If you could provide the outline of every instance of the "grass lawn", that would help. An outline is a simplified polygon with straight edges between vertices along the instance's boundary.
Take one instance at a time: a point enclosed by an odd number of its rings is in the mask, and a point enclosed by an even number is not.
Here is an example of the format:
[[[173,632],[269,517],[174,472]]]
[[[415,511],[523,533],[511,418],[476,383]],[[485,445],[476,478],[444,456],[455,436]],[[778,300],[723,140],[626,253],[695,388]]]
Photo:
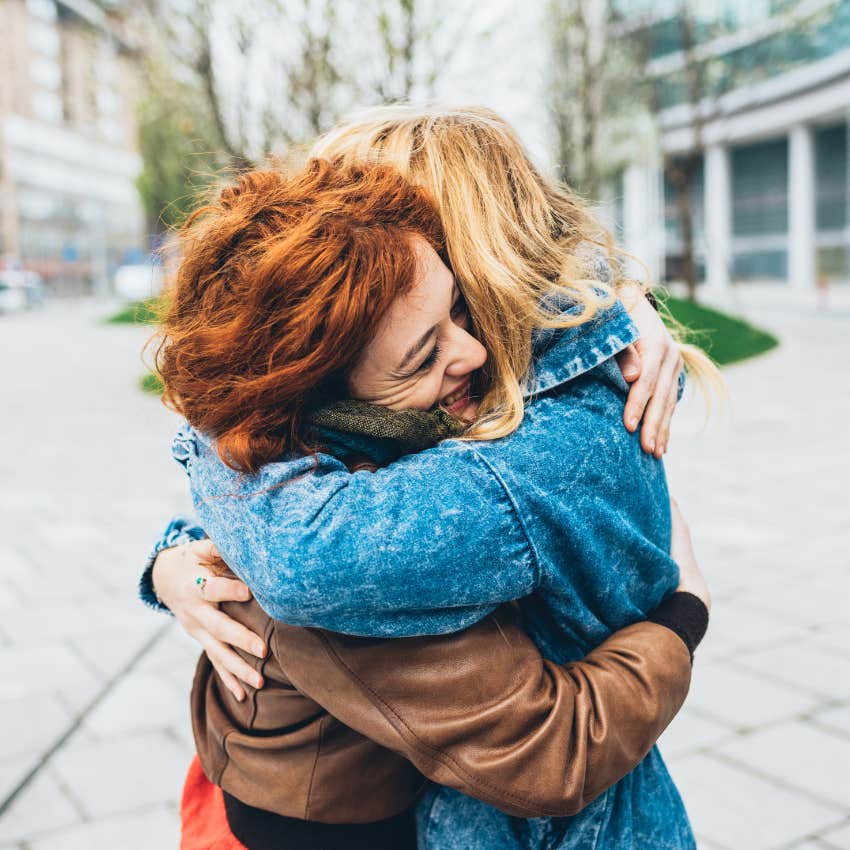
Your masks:
[[[779,341],[775,336],[750,324],[746,321],[702,305],[663,293],[659,298],[667,307],[674,319],[687,329],[687,341],[703,348],[718,365],[726,365],[761,354],[777,346]]]
[[[149,372],[141,376],[139,380],[139,384],[142,390],[149,393],[160,395],[163,391],[163,386],[161,380],[158,375]]]
[[[156,323],[158,316],[156,310],[156,299],[149,299],[129,304],[116,313],[104,320],[108,323],[129,324],[152,324]]]

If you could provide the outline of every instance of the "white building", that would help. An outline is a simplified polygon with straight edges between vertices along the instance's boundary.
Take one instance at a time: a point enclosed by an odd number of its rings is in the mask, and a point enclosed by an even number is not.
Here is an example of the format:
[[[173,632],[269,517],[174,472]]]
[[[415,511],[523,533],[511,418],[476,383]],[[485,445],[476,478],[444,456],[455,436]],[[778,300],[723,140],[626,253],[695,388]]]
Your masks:
[[[134,59],[131,51],[116,33],[108,16],[89,0],[0,0],[0,254],[8,264],[25,266],[42,274],[54,292],[106,289],[112,271],[123,262],[138,259],[145,249],[145,223],[134,181],[142,166],[136,147]]]
[[[661,144],[667,157],[694,150],[694,108],[703,109],[701,164],[692,187],[695,204],[696,257],[707,287],[722,292],[739,280],[780,280],[800,289],[813,289],[820,282],[850,278],[850,245],[848,127],[850,116],[850,1],[810,0],[806,2],[761,4],[766,14],[698,45],[702,56],[745,58],[750,69],[747,82],[697,106],[673,100],[660,115]],[[656,278],[676,279],[680,242],[672,190],[661,171],[658,151],[629,166],[623,180],[622,224],[625,246],[649,264]],[[673,79],[682,69],[685,57],[674,49],[653,60],[653,73]]]

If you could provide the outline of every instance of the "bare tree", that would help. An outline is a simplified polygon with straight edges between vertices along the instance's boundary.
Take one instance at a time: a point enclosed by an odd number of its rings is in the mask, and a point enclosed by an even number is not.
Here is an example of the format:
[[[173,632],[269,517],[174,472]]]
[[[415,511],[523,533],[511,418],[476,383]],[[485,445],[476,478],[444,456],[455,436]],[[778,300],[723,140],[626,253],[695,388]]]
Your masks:
[[[238,8],[211,0],[147,0],[146,9],[150,19],[149,32],[170,59],[175,77],[192,81],[209,114],[221,149],[236,169],[253,167],[269,150],[307,142],[338,120],[340,104],[346,100],[343,90],[354,91],[354,81],[341,70],[334,41],[336,5],[332,0],[261,0]]]
[[[698,277],[695,253],[695,218],[694,185],[701,163],[704,144],[704,127],[709,115],[701,108],[703,101],[709,94],[708,84],[708,61],[699,59],[695,54],[697,43],[693,13],[688,3],[683,1],[678,12],[678,29],[682,47],[683,69],[685,83],[686,101],[691,111],[692,147],[686,152],[673,156],[668,153],[662,156],[662,167],[674,190],[677,217],[682,247],[681,256],[681,273],[690,300],[696,300]],[[660,111],[659,104],[653,103],[655,115]],[[657,98],[657,87],[653,87],[653,101]]]
[[[597,199],[606,169],[599,155],[600,124],[603,118],[602,110],[607,79],[604,48],[607,40],[607,4],[591,0],[550,0],[546,22],[550,33],[550,47],[548,109],[555,137],[555,153],[559,179],[591,198]]]
[[[633,142],[633,127],[629,119],[637,112],[633,90],[634,63],[631,46],[621,38],[621,25],[615,5],[607,0],[549,0],[546,15],[546,26],[549,36],[547,103],[559,178],[591,200],[598,201],[603,189],[624,166],[627,158],[626,141]]]
[[[453,57],[463,39],[475,39],[485,37],[486,33],[479,32],[469,26],[474,9],[472,5],[461,8],[441,0],[370,0],[378,38],[369,49],[375,60],[372,81],[366,85],[382,104],[417,99],[428,100],[434,97],[437,83],[451,66]]]
[[[215,0],[145,0],[150,35],[159,41],[175,67],[175,75],[193,80],[215,127],[220,147],[235,168],[251,167],[270,150],[306,143],[332,126],[351,105],[431,98],[460,41],[471,34],[466,25],[472,10],[452,11],[444,0],[361,0],[346,5],[330,0],[260,0],[240,6]]]

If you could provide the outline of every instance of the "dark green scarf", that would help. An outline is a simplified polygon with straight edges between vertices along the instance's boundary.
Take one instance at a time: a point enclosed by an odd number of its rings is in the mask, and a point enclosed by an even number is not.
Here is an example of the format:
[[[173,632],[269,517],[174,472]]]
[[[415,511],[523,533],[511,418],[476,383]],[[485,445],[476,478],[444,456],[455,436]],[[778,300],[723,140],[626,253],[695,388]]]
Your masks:
[[[460,436],[468,426],[439,408],[428,411],[413,410],[393,411],[384,407],[354,400],[345,400],[324,405],[310,412],[304,420],[315,429],[317,441],[325,451],[343,459],[362,456],[381,467],[403,455],[429,448],[447,438]]]

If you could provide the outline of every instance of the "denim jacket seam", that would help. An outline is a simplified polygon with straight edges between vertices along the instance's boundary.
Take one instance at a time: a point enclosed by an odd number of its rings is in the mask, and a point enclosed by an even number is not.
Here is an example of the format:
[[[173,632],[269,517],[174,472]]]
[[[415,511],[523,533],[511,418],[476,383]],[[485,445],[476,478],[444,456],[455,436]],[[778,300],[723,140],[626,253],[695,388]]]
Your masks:
[[[304,820],[309,820],[312,798],[313,785],[321,753],[325,729],[325,721],[331,715],[326,715],[326,717],[322,718],[319,723],[317,740],[316,745],[316,752],[309,778],[305,802]]]
[[[533,581],[532,586],[526,592],[530,593],[541,585],[541,577],[540,558],[527,527],[517,502],[505,480],[480,451],[473,446],[467,443],[467,449],[489,472],[498,483],[505,495],[511,507],[512,512],[521,531],[528,550],[532,557]]]

